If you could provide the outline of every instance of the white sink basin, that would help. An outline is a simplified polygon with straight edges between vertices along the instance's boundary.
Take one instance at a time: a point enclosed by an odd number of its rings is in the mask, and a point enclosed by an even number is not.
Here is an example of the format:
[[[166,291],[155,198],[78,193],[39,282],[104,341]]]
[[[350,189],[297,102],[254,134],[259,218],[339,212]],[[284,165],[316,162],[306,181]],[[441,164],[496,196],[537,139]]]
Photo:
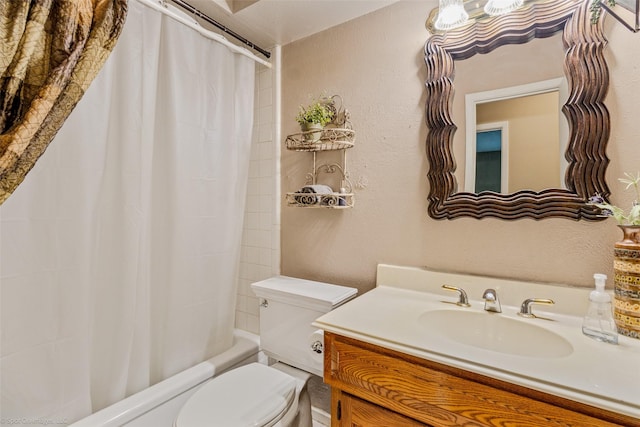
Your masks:
[[[420,325],[430,334],[466,345],[497,352],[520,356],[543,358],[556,358],[565,357],[573,353],[573,347],[570,342],[561,336],[532,322],[544,322],[548,320],[532,319],[522,320],[513,318],[497,313],[456,310],[434,310],[423,313],[419,318]]]

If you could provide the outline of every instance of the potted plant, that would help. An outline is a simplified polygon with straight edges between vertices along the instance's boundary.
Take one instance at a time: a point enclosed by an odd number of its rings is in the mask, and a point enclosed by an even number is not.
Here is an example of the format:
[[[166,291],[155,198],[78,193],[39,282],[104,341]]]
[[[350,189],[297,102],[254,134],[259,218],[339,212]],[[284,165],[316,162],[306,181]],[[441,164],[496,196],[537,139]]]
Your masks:
[[[330,107],[328,103],[322,100],[316,100],[306,107],[300,106],[299,111],[296,117],[296,121],[300,124],[302,132],[309,132],[303,136],[306,141],[317,142],[321,136],[321,130],[334,118],[334,111]]]
[[[615,242],[613,251],[614,259],[614,315],[618,333],[640,340],[640,331],[637,330],[637,326],[640,322],[640,311],[632,309],[640,304],[640,285],[637,274],[640,269],[640,173],[633,174],[625,173],[626,178],[620,178],[619,181],[626,185],[626,189],[634,188],[635,198],[628,211],[607,202],[601,195],[597,194],[589,199],[589,203],[599,208],[601,216],[610,216],[616,219],[623,234],[622,240]]]

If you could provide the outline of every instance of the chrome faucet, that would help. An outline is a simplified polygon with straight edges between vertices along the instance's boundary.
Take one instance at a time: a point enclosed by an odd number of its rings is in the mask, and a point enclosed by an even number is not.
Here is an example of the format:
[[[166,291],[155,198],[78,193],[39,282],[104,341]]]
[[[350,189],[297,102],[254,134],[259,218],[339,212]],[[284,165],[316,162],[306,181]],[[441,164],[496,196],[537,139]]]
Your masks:
[[[533,318],[538,317],[532,313],[531,307],[535,304],[541,304],[550,305],[554,304],[554,301],[549,299],[530,298],[523,301],[520,311],[518,314],[519,316],[529,318]]]
[[[468,301],[468,297],[464,289],[446,284],[441,287],[447,290],[454,291],[459,293],[459,297],[458,302],[454,303],[457,305],[463,307],[470,307],[470,305]]]
[[[496,290],[494,289],[486,289],[483,294],[483,299],[485,300],[484,309],[486,311],[498,313],[501,313],[501,307]]]

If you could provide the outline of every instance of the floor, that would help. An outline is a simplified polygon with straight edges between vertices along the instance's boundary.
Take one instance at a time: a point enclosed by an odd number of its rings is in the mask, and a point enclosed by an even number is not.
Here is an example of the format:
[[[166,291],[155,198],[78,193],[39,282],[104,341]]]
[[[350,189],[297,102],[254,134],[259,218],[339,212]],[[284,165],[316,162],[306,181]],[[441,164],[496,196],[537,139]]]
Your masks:
[[[330,401],[331,403],[330,387],[324,383],[321,377],[317,376],[313,376],[309,381],[308,388],[310,394],[313,411],[313,423],[312,427],[328,427],[330,424]]]

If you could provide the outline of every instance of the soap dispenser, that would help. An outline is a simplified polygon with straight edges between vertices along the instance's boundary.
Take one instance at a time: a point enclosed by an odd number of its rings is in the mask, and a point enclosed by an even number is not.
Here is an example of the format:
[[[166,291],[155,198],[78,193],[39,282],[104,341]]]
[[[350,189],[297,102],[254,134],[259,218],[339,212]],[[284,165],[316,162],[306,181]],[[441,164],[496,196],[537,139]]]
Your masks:
[[[612,344],[618,344],[618,338],[616,326],[613,317],[611,301],[611,297],[605,290],[605,283],[607,276],[603,274],[594,274],[595,284],[595,290],[591,291],[589,298],[589,307],[583,321],[582,330],[584,334],[596,340]]]

